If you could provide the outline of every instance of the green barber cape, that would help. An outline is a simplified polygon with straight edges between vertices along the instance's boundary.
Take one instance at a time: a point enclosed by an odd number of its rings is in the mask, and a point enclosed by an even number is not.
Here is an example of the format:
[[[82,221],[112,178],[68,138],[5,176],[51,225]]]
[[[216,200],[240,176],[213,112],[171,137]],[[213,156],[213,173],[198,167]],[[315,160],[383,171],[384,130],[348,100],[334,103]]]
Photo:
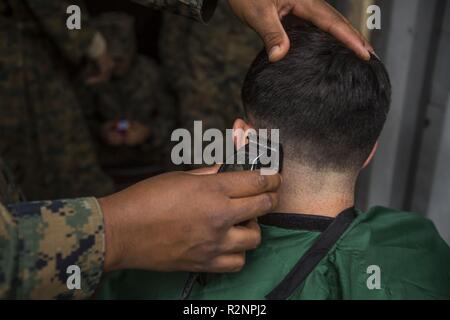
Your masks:
[[[439,235],[431,221],[419,215],[376,207],[365,213],[355,210],[356,217],[336,240],[331,247],[287,298],[292,299],[450,299],[450,248]],[[189,289],[189,299],[264,299],[292,271],[299,260],[309,250],[335,219],[316,216],[271,214],[271,219],[263,219],[261,224],[262,236],[262,245],[257,249],[247,253],[246,266],[239,273],[221,274],[205,274],[194,279],[189,273],[156,273],[140,271],[124,271],[110,275],[96,296],[101,299],[179,299]]]

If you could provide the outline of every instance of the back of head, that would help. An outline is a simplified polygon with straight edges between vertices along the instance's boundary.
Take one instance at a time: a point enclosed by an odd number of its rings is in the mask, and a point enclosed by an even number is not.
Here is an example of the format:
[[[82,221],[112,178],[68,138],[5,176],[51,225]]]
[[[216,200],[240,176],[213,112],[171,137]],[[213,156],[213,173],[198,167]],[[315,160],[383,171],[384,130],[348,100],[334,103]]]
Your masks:
[[[247,115],[253,125],[257,128],[280,129],[280,142],[282,142],[287,159],[318,170],[349,171],[359,170],[369,155],[380,134],[386,120],[390,102],[390,84],[388,75],[382,63],[373,55],[369,62],[361,60],[352,51],[328,34],[308,24],[289,29],[288,34],[291,41],[291,48],[286,58],[276,63],[270,63],[264,51],[259,54],[250,69],[243,86],[242,95]]]

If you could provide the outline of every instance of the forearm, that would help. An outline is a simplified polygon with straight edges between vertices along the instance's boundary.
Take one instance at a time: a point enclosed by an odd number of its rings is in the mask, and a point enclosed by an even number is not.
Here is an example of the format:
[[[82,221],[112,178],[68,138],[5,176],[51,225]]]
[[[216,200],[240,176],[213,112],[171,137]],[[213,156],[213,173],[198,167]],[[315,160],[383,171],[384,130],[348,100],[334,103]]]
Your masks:
[[[217,0],[131,0],[140,4],[157,9],[163,9],[174,12],[174,13],[186,16],[202,22],[208,22],[214,12],[217,4]]]
[[[8,210],[0,204],[0,298],[21,299],[78,299],[90,297],[99,283],[103,268],[105,251],[105,242],[103,216],[97,201],[93,198],[84,199],[21,203],[8,206]],[[70,290],[67,286],[67,279],[71,275],[66,268],[72,265],[79,266],[81,273],[81,289]]]

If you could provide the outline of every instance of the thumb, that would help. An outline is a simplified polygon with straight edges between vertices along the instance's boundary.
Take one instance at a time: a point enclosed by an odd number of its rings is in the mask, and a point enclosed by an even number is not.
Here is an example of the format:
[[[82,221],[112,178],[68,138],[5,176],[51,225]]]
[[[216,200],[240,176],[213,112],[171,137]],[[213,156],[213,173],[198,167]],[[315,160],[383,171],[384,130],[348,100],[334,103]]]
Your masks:
[[[247,23],[260,35],[265,45],[269,59],[272,63],[278,61],[285,57],[289,50],[290,44],[288,37],[281,22],[277,9],[273,6],[272,8],[263,11],[261,14],[253,15],[247,19]]]
[[[208,167],[201,168],[188,171],[187,172],[188,174],[201,175],[206,175],[217,174],[217,173],[220,168],[220,164],[218,164]]]

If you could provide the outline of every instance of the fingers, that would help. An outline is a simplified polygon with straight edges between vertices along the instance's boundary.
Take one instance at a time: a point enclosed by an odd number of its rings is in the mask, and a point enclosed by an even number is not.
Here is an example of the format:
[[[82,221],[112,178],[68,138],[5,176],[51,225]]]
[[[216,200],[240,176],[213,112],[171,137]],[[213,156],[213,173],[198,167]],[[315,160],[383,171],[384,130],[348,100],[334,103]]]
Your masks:
[[[245,263],[245,252],[240,253],[225,255],[220,256],[212,260],[210,265],[207,272],[217,273],[238,272],[244,267]]]
[[[275,62],[281,60],[286,55],[289,50],[290,43],[287,35],[281,22],[279,13],[274,4],[264,9],[256,10],[246,17],[246,21],[261,37],[265,45],[270,61]]]
[[[188,174],[201,175],[207,175],[216,174],[218,171],[221,165],[217,164],[209,167],[206,167],[193,170],[187,171]]]
[[[215,176],[211,176],[212,179],[217,179],[217,182],[226,195],[231,198],[237,198],[248,197],[261,194],[263,193],[276,191],[279,187],[281,183],[281,177],[279,174],[269,175],[261,175],[260,171],[248,171],[244,172],[231,172],[221,173]]]
[[[287,53],[290,45],[288,37],[283,27],[280,19],[289,12],[307,21],[311,22],[323,30],[328,32],[342,42],[364,60],[370,60],[370,54],[375,51],[364,38],[343,16],[324,0],[268,0],[248,1],[228,0],[234,12],[260,35],[264,42],[269,56],[269,60],[275,62],[282,59]]]
[[[243,222],[254,219],[261,216],[273,211],[278,203],[278,194],[271,192],[273,193],[264,193],[256,196],[245,198],[233,199],[231,200],[229,216],[231,225],[236,225]]]
[[[259,245],[261,241],[261,235],[260,228],[255,218],[254,219],[241,226],[241,225],[233,227],[229,230],[225,238],[224,242],[220,251],[226,254],[240,253],[248,250],[252,250],[256,249]]]
[[[373,49],[359,32],[336,10],[326,2],[321,0],[316,1],[302,2],[298,0],[292,11],[294,15],[311,22],[324,31],[328,32],[351,49],[364,60],[370,60],[370,52],[373,52]],[[308,6],[303,4],[308,3]]]
[[[251,220],[243,226],[238,226],[231,228],[226,237],[224,243],[222,250],[225,254],[219,256],[213,260],[209,272],[238,272],[245,266],[245,253],[246,251],[255,249],[261,243],[261,237],[260,228],[256,220]]]

